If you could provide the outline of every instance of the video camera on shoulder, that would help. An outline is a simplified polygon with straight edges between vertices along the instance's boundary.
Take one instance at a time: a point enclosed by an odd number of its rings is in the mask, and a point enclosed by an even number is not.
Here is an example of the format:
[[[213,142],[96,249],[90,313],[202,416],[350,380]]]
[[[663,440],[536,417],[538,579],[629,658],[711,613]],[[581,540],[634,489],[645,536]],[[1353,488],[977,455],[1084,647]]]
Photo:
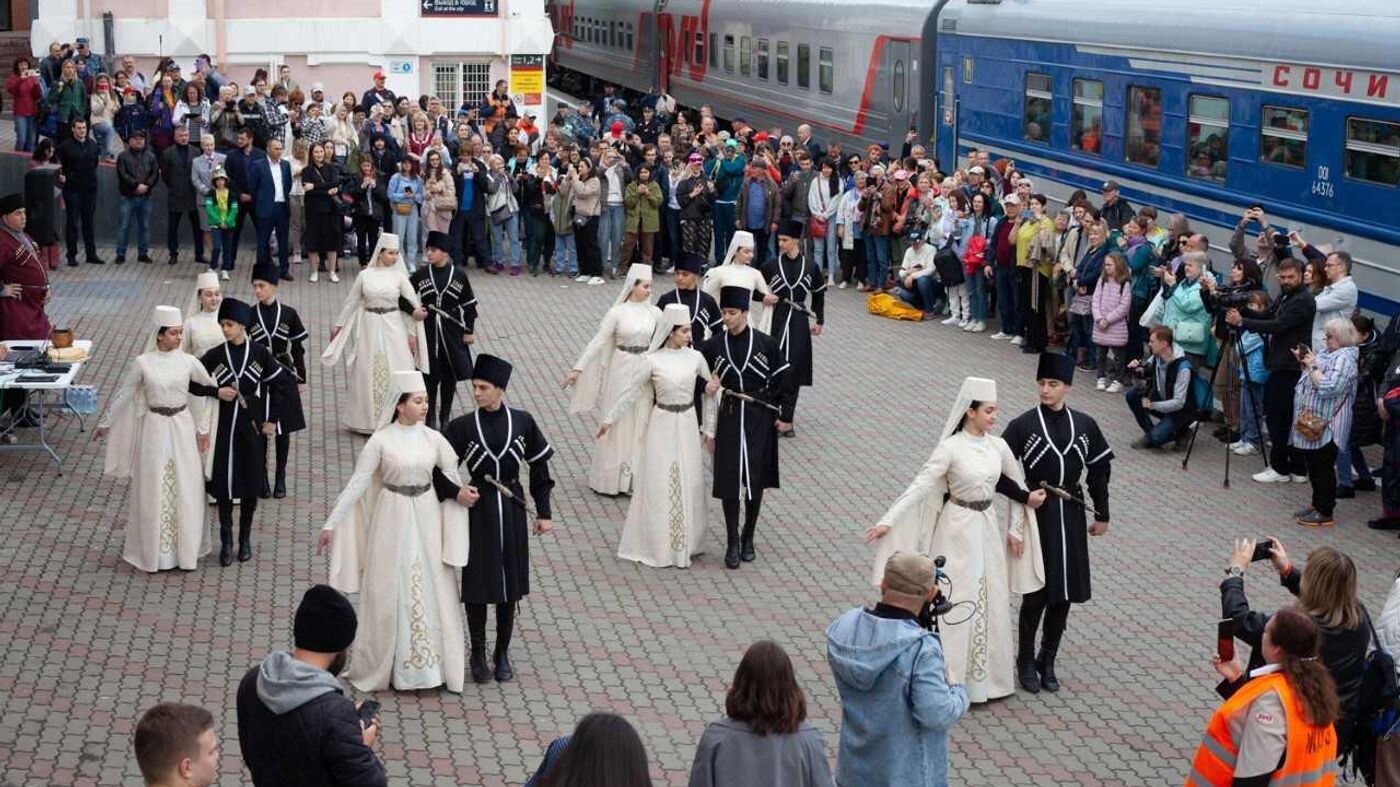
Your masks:
[[[951,580],[943,570],[946,563],[946,556],[938,555],[933,558],[935,570],[935,594],[933,600],[925,603],[918,616],[918,623],[925,629],[931,631],[938,631],[938,618],[945,616],[951,612],[955,606],[943,591],[943,586],[947,586],[951,592]]]

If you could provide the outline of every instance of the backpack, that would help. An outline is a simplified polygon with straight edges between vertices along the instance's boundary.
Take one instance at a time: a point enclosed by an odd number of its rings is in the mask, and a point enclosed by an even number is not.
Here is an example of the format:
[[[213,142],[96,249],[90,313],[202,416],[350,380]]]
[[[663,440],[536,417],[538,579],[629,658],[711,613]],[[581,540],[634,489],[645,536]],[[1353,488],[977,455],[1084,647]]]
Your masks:
[[[963,259],[965,272],[968,276],[975,275],[986,262],[985,258],[989,243],[985,235],[977,234],[970,238],[967,244]]]
[[[1337,752],[1345,774],[1348,770],[1354,776],[1361,775],[1366,784],[1374,784],[1377,747],[1381,739],[1393,735],[1397,720],[1397,701],[1400,697],[1400,687],[1397,683],[1394,657],[1382,647],[1370,616],[1363,609],[1362,613],[1366,620],[1374,647],[1365,659],[1361,686],[1357,694],[1357,703],[1353,728],[1348,735],[1340,735],[1338,740],[1346,743],[1346,748]]]

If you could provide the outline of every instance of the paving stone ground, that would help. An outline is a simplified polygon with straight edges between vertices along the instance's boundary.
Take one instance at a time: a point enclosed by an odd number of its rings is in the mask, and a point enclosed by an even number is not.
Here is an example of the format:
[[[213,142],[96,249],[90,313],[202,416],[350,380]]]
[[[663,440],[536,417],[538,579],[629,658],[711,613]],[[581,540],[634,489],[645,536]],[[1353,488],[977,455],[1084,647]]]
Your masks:
[[[871,317],[855,291],[831,292],[827,330],[816,342],[817,386],[803,393],[798,439],[782,442],[783,489],[769,494],[759,530],[759,561],[734,572],[723,569],[719,506],[711,509],[708,550],[689,571],[648,569],[614,557],[626,502],[596,496],[585,487],[593,421],[566,415],[558,382],[591,334],[618,286],[591,288],[556,279],[491,277],[472,271],[482,310],[478,349],[504,355],[517,365],[508,400],[535,413],[556,448],[555,534],[533,541],[534,593],[525,600],[513,653],[519,681],[449,692],[382,693],[384,730],[379,749],[395,785],[520,785],[533,769],[547,743],[592,709],[624,713],[641,731],[659,784],[683,785],[703,725],[722,713],[724,690],[746,645],[761,637],[777,639],[792,655],[814,719],[834,760],[841,709],[824,656],[824,629],[836,615],[873,597],[866,583],[871,555],[860,538],[926,459],[953,394],[967,374],[996,377],[1007,417],[1033,404],[1033,359],[1006,344],[932,323],[910,324]],[[200,703],[217,713],[225,747],[220,784],[247,784],[237,747],[234,694],[238,678],[268,651],[288,646],[293,611],[303,589],[326,578],[326,559],[314,556],[315,538],[364,441],[338,428],[346,373],[312,364],[308,431],[294,437],[289,498],[260,505],[254,562],[223,568],[206,559],[194,573],[140,574],[120,560],[127,484],[101,476],[101,447],[69,417],[55,429],[66,472],[38,455],[0,455],[0,785],[139,784],[129,738],[139,711],[163,699]],[[1374,493],[1340,503],[1335,530],[1304,530],[1288,514],[1308,502],[1307,485],[1260,486],[1247,479],[1260,462],[1234,462],[1234,487],[1222,490],[1223,447],[1206,436],[1188,472],[1177,454],[1148,454],[1128,447],[1137,432],[1120,398],[1094,392],[1082,375],[1071,403],[1097,417],[1115,450],[1112,531],[1092,543],[1095,600],[1074,610],[1059,669],[1065,687],[1058,695],[1016,696],[974,709],[952,732],[952,781],[964,785],[1154,785],[1179,783],[1215,699],[1211,667],[1219,583],[1232,537],[1276,535],[1298,559],[1318,545],[1336,545],[1358,560],[1364,601],[1379,609],[1396,567],[1397,540],[1363,527],[1380,505]],[[188,262],[169,267],[159,251],[156,263],[63,268],[56,273],[52,315],[98,345],[81,378],[110,396],[156,303],[185,305],[198,267]],[[350,282],[309,284],[302,265],[282,297],[300,309],[318,355]],[[1247,578],[1251,600],[1264,610],[1288,603],[1287,592],[1257,568]],[[227,292],[251,299],[246,257]]]

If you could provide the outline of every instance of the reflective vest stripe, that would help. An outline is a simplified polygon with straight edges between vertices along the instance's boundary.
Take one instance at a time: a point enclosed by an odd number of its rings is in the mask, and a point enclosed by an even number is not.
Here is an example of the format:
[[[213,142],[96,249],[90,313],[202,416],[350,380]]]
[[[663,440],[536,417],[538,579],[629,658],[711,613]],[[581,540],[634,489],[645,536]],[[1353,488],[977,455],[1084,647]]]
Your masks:
[[[1332,725],[1317,727],[1308,724],[1285,676],[1280,673],[1272,673],[1251,680],[1217,710],[1209,722],[1185,783],[1189,787],[1228,787],[1233,781],[1239,743],[1231,738],[1229,722],[1262,695],[1270,691],[1277,691],[1284,709],[1287,727],[1287,747],[1283,764],[1270,781],[1271,787],[1330,787],[1336,780],[1331,764],[1336,754],[1336,736]]]

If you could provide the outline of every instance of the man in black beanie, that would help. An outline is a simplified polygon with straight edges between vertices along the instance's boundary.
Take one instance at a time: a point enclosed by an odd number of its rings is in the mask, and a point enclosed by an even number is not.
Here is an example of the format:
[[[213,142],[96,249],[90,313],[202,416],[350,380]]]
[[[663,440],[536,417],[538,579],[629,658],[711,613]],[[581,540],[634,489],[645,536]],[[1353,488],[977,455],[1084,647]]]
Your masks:
[[[355,637],[358,622],[353,607],[343,595],[327,585],[316,585],[306,592],[295,614],[293,650],[275,652],[244,675],[237,693],[238,737],[243,758],[257,787],[294,784],[303,787],[350,785],[369,787],[387,784],[387,775],[372,749],[381,727],[377,716],[364,725],[355,704],[344,695],[336,676],[345,668],[348,650]]]

